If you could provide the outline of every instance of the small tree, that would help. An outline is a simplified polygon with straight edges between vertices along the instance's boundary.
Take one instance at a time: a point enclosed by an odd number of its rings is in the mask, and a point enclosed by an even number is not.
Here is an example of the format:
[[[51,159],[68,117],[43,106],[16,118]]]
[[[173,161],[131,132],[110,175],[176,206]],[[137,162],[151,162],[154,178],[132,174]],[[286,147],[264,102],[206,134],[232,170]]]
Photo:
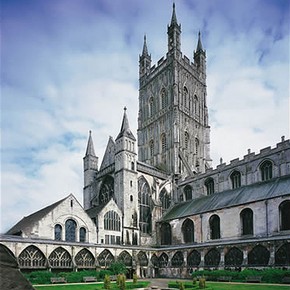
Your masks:
[[[196,277],[193,277],[192,282],[193,286],[195,286],[197,281]]]
[[[138,277],[136,273],[134,273],[133,276],[133,284],[136,284],[138,279]]]
[[[124,274],[120,274],[119,276],[120,276],[119,280],[119,284],[118,286],[120,290],[125,290],[126,288],[126,278]]]
[[[109,290],[110,290],[110,285],[111,287],[110,283],[111,284],[110,276],[109,275],[105,275],[104,280],[104,289]]]
[[[201,289],[205,289],[206,287],[206,279],[203,277],[202,276],[199,280],[199,288]]]

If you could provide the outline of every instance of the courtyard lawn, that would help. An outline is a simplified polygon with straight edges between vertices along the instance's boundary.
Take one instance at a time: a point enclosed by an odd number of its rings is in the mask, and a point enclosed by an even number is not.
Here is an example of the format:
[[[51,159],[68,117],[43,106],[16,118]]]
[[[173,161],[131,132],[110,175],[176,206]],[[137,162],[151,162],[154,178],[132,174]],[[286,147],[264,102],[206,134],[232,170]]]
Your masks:
[[[212,290],[283,290],[290,289],[290,285],[278,285],[268,284],[270,285],[264,284],[241,284],[229,283],[211,282],[206,282],[206,286],[208,286],[212,288]]]

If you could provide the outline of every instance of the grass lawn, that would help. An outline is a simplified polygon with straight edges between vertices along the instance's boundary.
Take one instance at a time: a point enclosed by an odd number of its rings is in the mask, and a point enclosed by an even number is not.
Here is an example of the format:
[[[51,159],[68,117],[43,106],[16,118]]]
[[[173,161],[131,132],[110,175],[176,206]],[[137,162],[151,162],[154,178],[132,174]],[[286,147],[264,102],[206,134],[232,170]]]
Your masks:
[[[213,290],[258,290],[286,290],[290,289],[290,285],[272,285],[248,284],[242,284],[226,283],[222,283],[206,282],[206,285],[211,287],[212,289]]]

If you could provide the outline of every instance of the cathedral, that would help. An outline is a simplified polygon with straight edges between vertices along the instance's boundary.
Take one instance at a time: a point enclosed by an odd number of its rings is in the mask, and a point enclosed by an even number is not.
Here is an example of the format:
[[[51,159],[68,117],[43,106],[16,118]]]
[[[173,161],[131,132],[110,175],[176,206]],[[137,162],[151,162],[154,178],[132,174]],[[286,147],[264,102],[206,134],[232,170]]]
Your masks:
[[[189,277],[192,272],[199,269],[233,269],[275,267],[290,268],[290,141],[283,136],[274,148],[268,147],[261,149],[259,153],[249,152],[241,159],[234,159],[228,164],[221,162],[216,168],[212,168],[210,154],[210,129],[207,103],[206,54],[199,32],[192,60],[181,52],[181,26],[177,20],[174,4],[171,19],[167,28],[168,44],[166,55],[153,65],[145,37],[139,60],[139,99],[137,136],[131,131],[126,108],[120,121],[120,131],[116,138],[109,137],[104,155],[100,162],[94,151],[93,135],[90,131],[83,161],[84,175],[83,205],[72,194],[22,219],[0,238],[0,243],[8,248],[17,259],[20,269],[28,271],[44,269],[59,271],[108,268],[113,261],[121,261],[127,266],[129,276],[136,272],[139,277]]]

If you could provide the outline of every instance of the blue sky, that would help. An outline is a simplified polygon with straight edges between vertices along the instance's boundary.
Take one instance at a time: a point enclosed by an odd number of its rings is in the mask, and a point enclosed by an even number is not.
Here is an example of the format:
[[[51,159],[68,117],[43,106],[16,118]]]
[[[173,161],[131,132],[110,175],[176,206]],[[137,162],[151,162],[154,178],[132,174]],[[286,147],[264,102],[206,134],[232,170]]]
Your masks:
[[[92,131],[96,154],[101,159],[110,135],[116,137],[120,129],[123,109],[126,105],[131,128],[136,137],[138,102],[138,57],[142,50],[143,38],[146,32],[148,48],[154,64],[167,53],[167,26],[170,22],[173,2],[169,0],[26,0],[3,0],[2,4],[1,97],[1,209],[2,219],[0,232],[4,232],[23,217],[72,193],[82,202],[82,188],[83,184],[82,161],[85,152],[89,129]],[[248,148],[256,152],[265,147],[272,146],[279,142],[282,135],[289,139],[289,0],[252,0],[244,1],[206,0],[177,0],[176,5],[177,18],[182,27],[181,47],[184,54],[191,58],[196,47],[198,31],[201,31],[203,45],[207,52],[207,71],[208,101],[211,130],[211,156],[215,167],[221,156],[226,163],[236,158],[242,159]]]

